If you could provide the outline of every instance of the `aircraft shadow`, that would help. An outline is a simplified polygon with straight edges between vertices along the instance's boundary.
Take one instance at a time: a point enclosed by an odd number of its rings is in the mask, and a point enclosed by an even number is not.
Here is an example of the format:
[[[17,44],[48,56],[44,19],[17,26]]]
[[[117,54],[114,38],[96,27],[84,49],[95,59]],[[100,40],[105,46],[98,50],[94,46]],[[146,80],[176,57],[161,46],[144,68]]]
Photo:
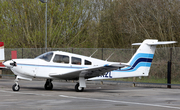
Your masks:
[[[75,92],[74,88],[57,88],[57,87],[51,90],[46,90],[42,87],[21,87],[21,89],[26,89],[26,91],[30,90],[35,91],[50,91],[65,92]],[[102,89],[92,88],[88,88],[83,91],[84,92],[95,92],[110,93],[125,93],[121,91],[122,92],[118,91],[114,91],[113,89]],[[115,90],[117,90],[116,88]]]

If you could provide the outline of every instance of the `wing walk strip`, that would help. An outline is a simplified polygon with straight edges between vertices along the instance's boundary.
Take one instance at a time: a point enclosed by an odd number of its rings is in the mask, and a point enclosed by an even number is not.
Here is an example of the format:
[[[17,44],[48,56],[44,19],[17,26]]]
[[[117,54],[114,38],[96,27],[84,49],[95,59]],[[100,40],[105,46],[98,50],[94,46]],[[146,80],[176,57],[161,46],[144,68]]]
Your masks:
[[[81,97],[68,96],[64,95],[59,95],[60,97],[74,99],[87,100],[96,101],[107,102],[120,103],[127,104],[136,105],[147,106],[156,107],[167,108],[172,109],[176,109],[180,110],[180,107],[176,107],[163,105],[151,104],[145,103],[131,102],[122,101],[114,100],[100,99],[89,98]],[[29,93],[17,92],[13,92],[2,90],[0,90],[0,92],[8,93],[15,94],[30,95],[45,96],[53,96],[51,95],[43,94]]]

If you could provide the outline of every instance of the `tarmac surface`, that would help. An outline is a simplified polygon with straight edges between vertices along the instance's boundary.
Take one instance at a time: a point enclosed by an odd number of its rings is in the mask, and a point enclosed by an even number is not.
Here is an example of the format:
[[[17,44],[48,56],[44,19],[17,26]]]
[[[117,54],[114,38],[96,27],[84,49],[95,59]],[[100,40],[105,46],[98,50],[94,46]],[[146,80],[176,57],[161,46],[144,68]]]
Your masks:
[[[19,92],[12,92],[12,86],[14,83],[14,79],[0,79],[0,110],[129,110],[133,109],[134,110],[170,110],[168,109],[175,110],[180,109],[180,89],[171,89],[161,88],[133,87],[129,84],[103,84],[93,82],[87,83],[87,87],[84,92],[75,92],[74,87],[76,83],[68,82],[53,81],[54,89],[52,90],[44,90],[44,85],[45,81],[18,81],[21,88]]]

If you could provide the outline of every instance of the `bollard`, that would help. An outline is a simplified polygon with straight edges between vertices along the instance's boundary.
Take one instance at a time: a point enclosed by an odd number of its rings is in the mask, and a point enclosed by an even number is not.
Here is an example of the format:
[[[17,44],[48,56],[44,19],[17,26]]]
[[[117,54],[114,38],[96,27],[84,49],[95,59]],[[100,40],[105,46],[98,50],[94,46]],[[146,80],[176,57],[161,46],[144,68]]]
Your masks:
[[[101,81],[100,84],[103,85],[103,81]]]
[[[133,82],[132,87],[133,87],[137,86],[135,84],[136,77],[133,77]]]
[[[167,79],[167,88],[171,88],[171,61],[168,61],[168,66],[167,70],[168,68]]]

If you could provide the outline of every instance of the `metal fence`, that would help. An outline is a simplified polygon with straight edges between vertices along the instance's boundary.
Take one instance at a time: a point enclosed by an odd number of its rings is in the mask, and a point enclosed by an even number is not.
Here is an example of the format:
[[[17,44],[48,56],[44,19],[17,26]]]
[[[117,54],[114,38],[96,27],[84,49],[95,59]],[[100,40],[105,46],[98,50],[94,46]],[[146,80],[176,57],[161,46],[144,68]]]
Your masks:
[[[165,47],[163,48],[157,48],[156,50],[150,71],[150,75],[147,77],[143,77],[142,79],[138,79],[138,82],[148,81],[151,83],[158,82],[159,80],[159,83],[166,83],[167,75],[167,62],[171,59],[170,57],[172,53],[172,75],[171,76],[172,80],[172,84],[180,84],[180,60],[180,49],[179,47],[175,47],[171,48],[170,47],[166,48]],[[120,62],[124,62],[124,63],[128,62],[134,53],[135,53],[136,49],[122,49],[102,48],[48,48],[47,51],[64,51],[79,54],[87,56],[91,56],[92,54],[92,57],[105,60],[113,53],[113,55],[107,60],[109,61]],[[20,58],[33,58],[45,52],[45,49],[43,48],[17,48],[9,49],[11,48],[6,48],[5,51],[5,56],[6,60],[12,59],[11,58],[11,51],[15,50],[16,52],[17,50],[17,57]],[[133,79],[129,78],[123,79],[121,79],[126,81],[127,80],[131,81]],[[94,55],[93,53],[96,51],[96,52]]]

